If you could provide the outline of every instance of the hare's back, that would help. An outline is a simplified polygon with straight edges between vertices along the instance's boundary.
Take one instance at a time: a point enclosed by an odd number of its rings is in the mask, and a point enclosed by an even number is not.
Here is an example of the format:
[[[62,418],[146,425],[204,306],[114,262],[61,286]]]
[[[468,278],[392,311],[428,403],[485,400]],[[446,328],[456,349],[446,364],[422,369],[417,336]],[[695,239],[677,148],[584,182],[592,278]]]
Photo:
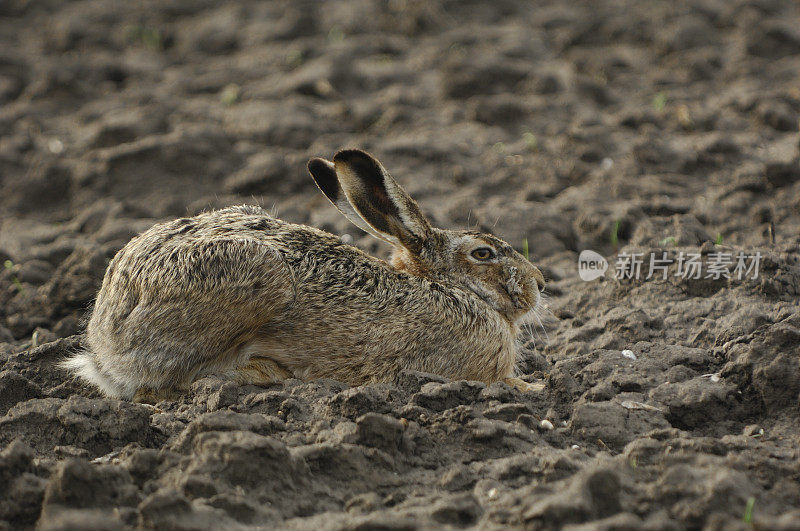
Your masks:
[[[170,242],[174,244],[191,244],[200,241],[217,239],[230,236],[232,237],[258,239],[279,231],[286,223],[269,215],[269,213],[260,207],[242,205],[204,213],[191,217],[181,218],[157,224],[137,238],[144,243],[157,245]]]
[[[143,296],[156,296],[156,292],[175,295],[178,290],[184,298],[194,298],[204,292],[241,287],[256,289],[268,277],[280,272],[281,259],[279,250],[286,223],[271,217],[266,211],[257,207],[239,206],[157,224],[129,242],[114,258],[108,268],[100,295],[100,299],[112,286],[116,290],[138,291]]]

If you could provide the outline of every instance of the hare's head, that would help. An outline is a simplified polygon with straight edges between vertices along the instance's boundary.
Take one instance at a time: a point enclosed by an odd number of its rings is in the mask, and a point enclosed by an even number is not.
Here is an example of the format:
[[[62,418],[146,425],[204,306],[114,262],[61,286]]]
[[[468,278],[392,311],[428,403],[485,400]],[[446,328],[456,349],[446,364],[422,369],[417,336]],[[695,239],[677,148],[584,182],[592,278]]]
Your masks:
[[[349,220],[363,230],[393,246],[392,265],[397,269],[418,276],[460,285],[473,292],[512,323],[524,322],[540,302],[539,292],[545,287],[541,271],[503,240],[491,235],[472,231],[458,231],[433,228],[410,196],[402,189],[377,160],[361,150],[344,150],[336,153],[332,162],[317,158],[311,160],[308,165],[309,171],[323,193]]]

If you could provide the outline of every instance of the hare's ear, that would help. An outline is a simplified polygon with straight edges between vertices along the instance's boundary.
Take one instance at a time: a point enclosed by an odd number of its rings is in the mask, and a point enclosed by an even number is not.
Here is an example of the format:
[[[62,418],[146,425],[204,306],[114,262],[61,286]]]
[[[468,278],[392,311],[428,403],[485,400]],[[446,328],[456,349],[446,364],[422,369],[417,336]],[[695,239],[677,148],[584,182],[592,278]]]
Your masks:
[[[317,185],[323,193],[333,204],[348,220],[361,229],[375,237],[388,241],[364,221],[352,207],[340,185],[333,163],[321,158],[314,158],[309,161],[307,165],[309,172]]]
[[[396,246],[401,246],[418,253],[424,241],[430,237],[431,227],[414,200],[402,189],[377,160],[361,150],[344,150],[338,152],[333,159],[334,168],[340,187],[350,204],[351,210],[357,213],[371,228],[370,232]]]

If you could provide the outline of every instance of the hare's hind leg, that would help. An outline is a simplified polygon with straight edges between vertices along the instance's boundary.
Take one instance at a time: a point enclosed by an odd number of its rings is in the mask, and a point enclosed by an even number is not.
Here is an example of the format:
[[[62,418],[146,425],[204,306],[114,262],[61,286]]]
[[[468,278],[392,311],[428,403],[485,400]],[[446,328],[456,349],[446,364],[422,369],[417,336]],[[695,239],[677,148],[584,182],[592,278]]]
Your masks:
[[[241,384],[265,384],[281,382],[294,376],[290,372],[268,357],[252,356],[245,365],[236,369],[236,380]]]

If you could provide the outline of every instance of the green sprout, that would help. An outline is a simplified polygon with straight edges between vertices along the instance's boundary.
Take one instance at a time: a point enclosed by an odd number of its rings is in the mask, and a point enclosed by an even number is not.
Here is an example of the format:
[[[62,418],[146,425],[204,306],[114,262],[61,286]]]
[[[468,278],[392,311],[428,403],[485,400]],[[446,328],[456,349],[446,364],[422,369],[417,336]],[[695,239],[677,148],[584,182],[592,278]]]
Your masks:
[[[502,154],[506,151],[505,144],[502,142],[497,141],[493,146],[493,149],[497,152],[501,154]]]
[[[328,33],[328,41],[332,43],[338,43],[343,41],[345,37],[344,31],[338,26],[333,26]]]
[[[17,277],[13,274],[14,264],[11,260],[8,259],[4,261],[4,267],[10,274],[11,281],[18,291],[18,292],[22,293],[24,292],[24,288],[22,284]]]
[[[303,62],[303,50],[299,50],[296,48],[290,51],[286,55],[285,63],[293,68],[300,66]]]
[[[225,86],[220,93],[220,100],[223,104],[227,106],[231,106],[239,100],[240,92],[240,87],[236,84],[232,83]]]
[[[677,241],[676,237],[672,236],[669,236],[660,241],[660,245],[664,246],[669,245],[677,246]]]
[[[293,49],[286,54],[285,61],[287,65],[293,68],[300,66],[304,60],[303,51],[298,49]]]
[[[390,54],[378,54],[374,57],[376,61],[382,64],[392,64],[395,62],[395,58]]]
[[[715,245],[721,245],[723,241],[723,237],[721,233],[718,233],[715,240]]]
[[[616,248],[618,246],[619,238],[619,232],[621,223],[620,220],[616,220],[612,229],[610,237],[610,241],[612,246]]]
[[[523,134],[523,139],[525,143],[526,148],[530,151],[536,151],[538,148],[538,139],[534,133],[528,131]]]
[[[527,238],[523,238],[522,243],[522,253],[526,260],[529,260],[529,245],[528,240]]]
[[[163,39],[160,30],[157,28],[140,25],[135,25],[128,28],[128,39],[131,41],[139,41],[147,48],[153,51],[159,51],[163,50]]]
[[[667,101],[667,95],[663,92],[658,92],[653,98],[652,104],[654,109],[659,113],[663,113],[665,109]]]
[[[752,522],[754,503],[755,505],[755,497],[749,497],[747,501],[745,511],[743,517],[743,522],[747,524],[751,524]]]

